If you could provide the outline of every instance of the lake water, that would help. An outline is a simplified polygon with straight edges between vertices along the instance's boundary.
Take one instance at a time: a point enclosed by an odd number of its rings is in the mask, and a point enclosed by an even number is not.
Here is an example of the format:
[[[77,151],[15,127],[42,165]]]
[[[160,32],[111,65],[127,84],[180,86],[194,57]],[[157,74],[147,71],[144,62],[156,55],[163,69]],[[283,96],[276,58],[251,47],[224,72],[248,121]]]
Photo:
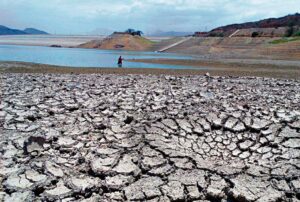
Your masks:
[[[46,64],[55,65],[77,67],[109,67],[113,68],[117,67],[117,60],[120,55],[126,59],[143,59],[156,58],[187,59],[191,59],[191,57],[167,53],[141,52],[129,51],[107,50],[88,49],[66,48],[57,48],[38,46],[30,46],[8,45],[0,45],[0,61],[12,61],[29,62]],[[136,62],[132,62],[124,61],[123,67],[132,68],[152,68],[175,69],[190,69],[194,67],[174,65],[156,64],[152,64]]]

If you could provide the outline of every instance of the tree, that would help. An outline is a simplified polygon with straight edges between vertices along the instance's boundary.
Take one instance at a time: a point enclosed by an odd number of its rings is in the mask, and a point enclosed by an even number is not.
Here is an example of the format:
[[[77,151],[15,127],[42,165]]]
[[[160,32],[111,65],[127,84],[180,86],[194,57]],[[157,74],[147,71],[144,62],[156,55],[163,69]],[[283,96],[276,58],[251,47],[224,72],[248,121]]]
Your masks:
[[[129,34],[132,34],[136,31],[134,29],[130,28],[125,31],[125,32]]]
[[[144,33],[142,31],[129,28],[129,29],[126,30],[125,33],[130,34],[133,36],[137,35],[140,36]]]
[[[141,36],[143,33],[142,31],[138,30],[136,32],[135,30],[135,35]]]

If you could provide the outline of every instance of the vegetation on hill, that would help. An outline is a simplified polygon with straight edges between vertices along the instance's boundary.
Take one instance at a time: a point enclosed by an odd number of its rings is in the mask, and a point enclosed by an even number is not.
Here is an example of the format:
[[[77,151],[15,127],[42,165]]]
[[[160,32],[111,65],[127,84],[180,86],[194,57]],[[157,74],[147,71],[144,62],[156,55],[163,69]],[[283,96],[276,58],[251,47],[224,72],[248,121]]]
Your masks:
[[[300,37],[288,37],[290,38],[285,37],[284,38],[275,40],[270,42],[272,44],[280,44],[289,42],[298,41],[300,40]]]
[[[139,30],[135,30],[135,29],[130,28],[128,29],[123,33],[129,34],[133,36],[142,36],[143,32]]]
[[[300,36],[300,27],[296,24],[293,22],[291,22],[288,26],[287,31],[286,29],[285,37]]]

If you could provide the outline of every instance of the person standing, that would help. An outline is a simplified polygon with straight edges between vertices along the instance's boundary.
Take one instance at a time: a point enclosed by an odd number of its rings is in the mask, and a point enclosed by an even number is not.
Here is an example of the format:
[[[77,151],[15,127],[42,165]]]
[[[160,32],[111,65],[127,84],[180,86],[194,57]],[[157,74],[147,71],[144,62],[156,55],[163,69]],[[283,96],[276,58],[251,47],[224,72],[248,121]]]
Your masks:
[[[123,63],[123,61],[124,59],[120,56],[118,60],[118,67],[121,68]]]

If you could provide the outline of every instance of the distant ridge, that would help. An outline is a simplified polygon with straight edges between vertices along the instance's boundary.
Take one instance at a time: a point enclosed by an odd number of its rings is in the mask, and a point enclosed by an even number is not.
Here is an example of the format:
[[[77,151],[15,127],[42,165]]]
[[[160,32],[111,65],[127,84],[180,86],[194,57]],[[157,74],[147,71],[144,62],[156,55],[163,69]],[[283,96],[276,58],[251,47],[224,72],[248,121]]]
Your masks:
[[[21,35],[26,34],[26,32],[19,30],[15,29],[11,29],[7,27],[0,25],[0,35]]]
[[[46,35],[49,33],[33,28],[27,28],[23,31],[26,32],[27,34],[38,35]]]
[[[13,29],[2,25],[0,25],[0,35],[45,35],[49,33],[33,28],[27,28],[24,30]]]
[[[191,35],[194,33],[190,32],[182,32],[170,31],[166,32],[159,31],[149,34],[150,36],[159,37],[178,37]]]
[[[291,24],[294,26],[300,26],[300,14],[298,13],[297,13],[293,15],[288,15],[283,17],[277,18],[271,18],[253,22],[249,22],[238,24],[233,24],[219,27],[214,29],[209,32],[211,33],[223,33],[228,32],[234,30],[242,29],[257,28],[272,28],[287,27],[291,25]]]

